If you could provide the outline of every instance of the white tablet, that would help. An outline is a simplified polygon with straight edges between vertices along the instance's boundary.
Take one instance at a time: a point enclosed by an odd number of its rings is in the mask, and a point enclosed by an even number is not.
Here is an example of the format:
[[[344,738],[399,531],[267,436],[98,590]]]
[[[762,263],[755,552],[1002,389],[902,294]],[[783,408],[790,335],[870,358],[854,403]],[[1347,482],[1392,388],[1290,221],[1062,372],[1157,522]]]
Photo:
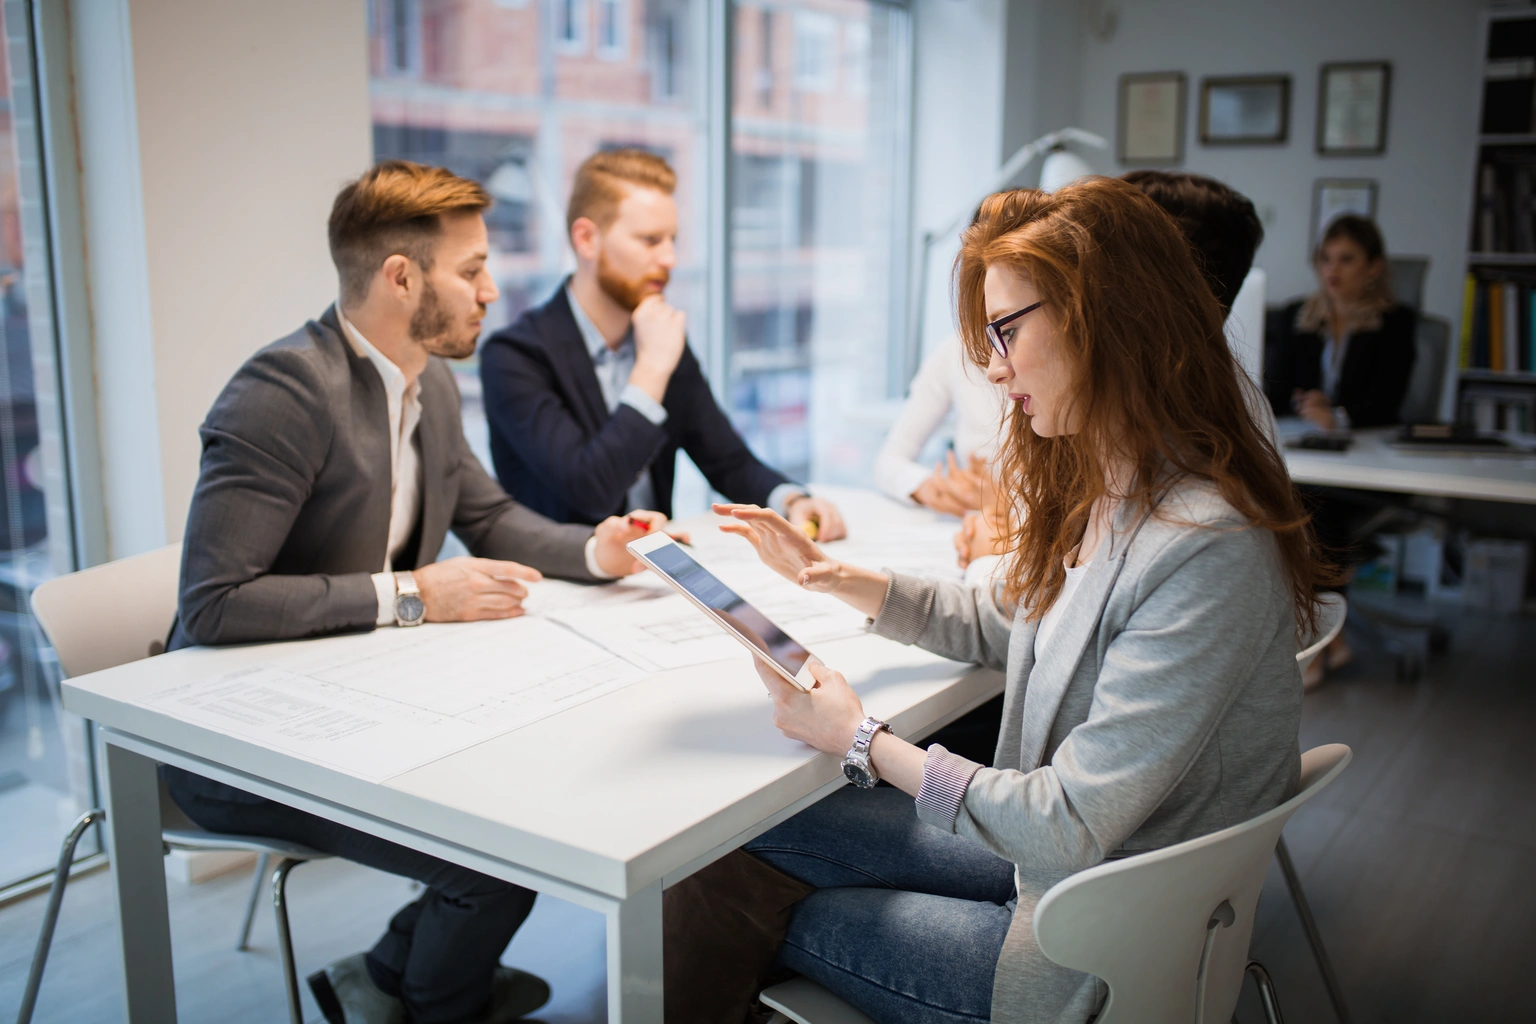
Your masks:
[[[627,549],[702,610],[728,633],[766,661],[785,679],[801,689],[808,691],[816,685],[808,667],[814,659],[810,652],[696,561],[668,535],[659,532],[628,543]]]

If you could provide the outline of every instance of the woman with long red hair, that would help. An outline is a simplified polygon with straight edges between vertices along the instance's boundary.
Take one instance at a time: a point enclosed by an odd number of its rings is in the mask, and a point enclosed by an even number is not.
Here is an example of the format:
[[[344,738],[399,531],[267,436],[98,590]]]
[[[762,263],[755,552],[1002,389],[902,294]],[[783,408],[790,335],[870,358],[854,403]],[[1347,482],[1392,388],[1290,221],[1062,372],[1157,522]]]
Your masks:
[[[971,588],[839,564],[770,510],[720,505],[769,566],[807,589],[833,594],[870,615],[874,632],[955,659],[1004,669],[1007,694],[994,768],[983,767],[934,746],[925,751],[892,735],[831,666],[816,666],[817,688],[804,693],[763,672],[775,701],[775,723],[789,736],[845,758],[845,772],[857,783],[747,844],[755,857],[817,889],[796,906],[778,961],[820,982],[883,1023],[1089,1020],[1103,1000],[1102,982],[1053,964],[1034,946],[1033,906],[1054,882],[1099,862],[1188,840],[1245,821],[1290,797],[1298,786],[1301,683],[1294,655],[1315,620],[1314,588],[1328,576],[1282,460],[1248,413],[1216,300],[1174,221],[1134,186],[1093,178],[1051,193],[1017,192],[992,197],[964,238],[956,269],[959,325],[969,355],[1014,402],[1000,454],[1009,496],[1010,561],[1004,586]]]

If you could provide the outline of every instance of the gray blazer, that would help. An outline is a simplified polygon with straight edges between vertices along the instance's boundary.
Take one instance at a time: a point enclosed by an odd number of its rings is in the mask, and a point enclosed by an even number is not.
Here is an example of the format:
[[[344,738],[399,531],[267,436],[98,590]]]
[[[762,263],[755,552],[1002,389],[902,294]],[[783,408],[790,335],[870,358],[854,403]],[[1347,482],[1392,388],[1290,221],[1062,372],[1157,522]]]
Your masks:
[[[370,576],[384,567],[391,503],[390,446],[386,392],[376,368],[344,340],[334,307],[293,334],[260,350],[237,371],[214,404],[200,430],[203,446],[200,476],[192,499],[184,539],[179,614],[169,647],[289,639],[340,631],[373,629],[379,607]],[[590,581],[583,550],[592,527],[556,524],[510,499],[484,470],[463,437],[458,387],[443,361],[433,357],[421,377],[421,415],[416,437],[423,490],[410,568],[434,562],[450,527],[476,556],[519,561],[551,575]]]
[[[894,576],[874,631],[948,657],[1005,669],[1005,705],[994,767],[975,770],[954,824],[939,822],[1016,864],[1018,905],[995,972],[991,1019],[998,1024],[1087,1021],[1100,1007],[1106,989],[1097,978],[1054,965],[1037,948],[1032,923],[1035,905],[1055,882],[1104,860],[1179,843],[1245,821],[1292,796],[1300,782],[1298,733],[1302,693],[1291,595],[1271,532],[1248,528],[1236,511],[1205,482],[1183,482],[1169,490],[1153,516],[1119,516],[1112,544],[1098,551],[1037,664],[1034,655],[1036,623],[1003,609],[997,590]]]

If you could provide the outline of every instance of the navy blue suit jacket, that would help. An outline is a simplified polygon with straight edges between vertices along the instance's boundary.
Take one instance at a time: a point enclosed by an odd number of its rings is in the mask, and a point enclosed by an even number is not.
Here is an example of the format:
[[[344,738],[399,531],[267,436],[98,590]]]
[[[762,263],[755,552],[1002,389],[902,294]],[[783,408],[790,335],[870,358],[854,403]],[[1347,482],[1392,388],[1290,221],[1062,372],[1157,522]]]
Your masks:
[[[685,450],[712,486],[730,501],[766,505],[771,491],[788,479],[757,459],[716,402],[694,354],[686,348],[662,399],[668,418],[659,427],[626,403],[608,412],[591,357],[574,319],[563,284],[544,305],[525,311],[515,322],[490,336],[480,349],[480,370],[495,473],[504,489],[524,505],[557,521],[596,524],[607,516],[626,513],[626,494],[640,472],[649,465],[659,511],[671,516],[676,451]]]

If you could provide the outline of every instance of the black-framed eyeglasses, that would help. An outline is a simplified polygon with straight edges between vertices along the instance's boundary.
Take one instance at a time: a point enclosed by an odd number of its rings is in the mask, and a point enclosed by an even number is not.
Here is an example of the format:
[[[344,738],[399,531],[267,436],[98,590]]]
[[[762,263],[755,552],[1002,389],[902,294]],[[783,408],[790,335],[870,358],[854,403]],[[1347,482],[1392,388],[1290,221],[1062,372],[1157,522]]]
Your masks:
[[[999,356],[1006,359],[1008,355],[1008,345],[1001,334],[1001,329],[1044,305],[1042,301],[1030,305],[990,323],[986,325],[985,332],[992,346]]]

